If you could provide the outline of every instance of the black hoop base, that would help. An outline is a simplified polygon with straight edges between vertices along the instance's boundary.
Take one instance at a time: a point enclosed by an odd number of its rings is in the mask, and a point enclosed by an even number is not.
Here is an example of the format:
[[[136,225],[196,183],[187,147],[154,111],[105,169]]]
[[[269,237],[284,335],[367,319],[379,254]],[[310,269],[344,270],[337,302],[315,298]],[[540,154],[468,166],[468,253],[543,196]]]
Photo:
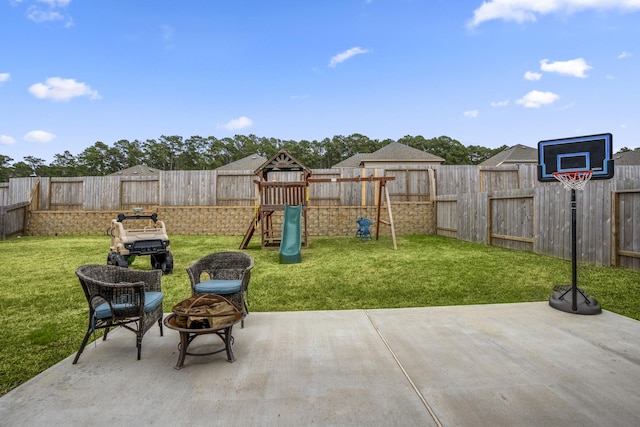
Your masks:
[[[594,315],[602,313],[602,308],[596,299],[585,295],[581,290],[577,289],[576,296],[576,303],[574,308],[573,299],[573,292],[570,290],[559,291],[550,296],[549,301],[550,306],[558,310],[573,314]]]

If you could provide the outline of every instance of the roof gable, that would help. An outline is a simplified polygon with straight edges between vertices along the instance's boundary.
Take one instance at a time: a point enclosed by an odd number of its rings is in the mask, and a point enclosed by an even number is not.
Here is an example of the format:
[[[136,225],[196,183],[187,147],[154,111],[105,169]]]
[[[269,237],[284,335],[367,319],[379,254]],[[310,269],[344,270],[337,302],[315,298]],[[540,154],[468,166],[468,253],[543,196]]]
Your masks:
[[[285,150],[280,150],[269,159],[253,172],[257,175],[261,176],[266,179],[269,172],[276,172],[280,171],[285,172],[303,171],[305,179],[311,175],[311,170],[298,161]]]

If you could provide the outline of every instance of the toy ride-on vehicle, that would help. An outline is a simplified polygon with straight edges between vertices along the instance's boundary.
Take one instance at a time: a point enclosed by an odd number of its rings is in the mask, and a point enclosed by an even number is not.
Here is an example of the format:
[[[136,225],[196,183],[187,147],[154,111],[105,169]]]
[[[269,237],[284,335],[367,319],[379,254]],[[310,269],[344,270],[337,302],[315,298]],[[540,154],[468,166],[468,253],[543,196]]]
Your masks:
[[[170,274],[173,270],[173,257],[170,251],[170,242],[167,235],[164,222],[157,219],[157,212],[150,215],[140,215],[141,210],[134,209],[134,215],[118,214],[117,219],[113,219],[107,233],[111,238],[110,252],[107,259],[107,265],[114,265],[127,268],[134,260],[136,256],[150,255],[152,269],[161,269],[164,274]],[[125,228],[123,222],[126,220],[149,220],[146,226],[139,228]]]

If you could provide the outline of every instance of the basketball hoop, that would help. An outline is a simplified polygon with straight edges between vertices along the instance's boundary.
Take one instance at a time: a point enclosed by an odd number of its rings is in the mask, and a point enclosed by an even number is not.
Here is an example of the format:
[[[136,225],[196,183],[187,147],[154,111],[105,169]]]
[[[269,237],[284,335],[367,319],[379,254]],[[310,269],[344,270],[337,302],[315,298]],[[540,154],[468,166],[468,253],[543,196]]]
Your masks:
[[[583,190],[587,182],[591,179],[593,170],[585,170],[583,171],[557,172],[552,173],[555,178],[562,183],[564,187],[568,190],[572,189],[577,190]]]

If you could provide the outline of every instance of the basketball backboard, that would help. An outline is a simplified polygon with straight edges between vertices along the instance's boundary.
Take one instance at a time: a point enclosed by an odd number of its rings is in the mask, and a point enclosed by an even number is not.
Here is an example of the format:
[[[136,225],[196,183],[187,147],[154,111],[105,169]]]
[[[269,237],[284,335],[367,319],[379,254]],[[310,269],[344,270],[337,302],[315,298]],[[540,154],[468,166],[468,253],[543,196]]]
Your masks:
[[[611,179],[614,174],[614,164],[612,156],[612,137],[611,133],[541,141],[538,144],[538,180],[542,182],[556,181],[553,172],[575,172],[591,170],[592,174],[591,179]]]

